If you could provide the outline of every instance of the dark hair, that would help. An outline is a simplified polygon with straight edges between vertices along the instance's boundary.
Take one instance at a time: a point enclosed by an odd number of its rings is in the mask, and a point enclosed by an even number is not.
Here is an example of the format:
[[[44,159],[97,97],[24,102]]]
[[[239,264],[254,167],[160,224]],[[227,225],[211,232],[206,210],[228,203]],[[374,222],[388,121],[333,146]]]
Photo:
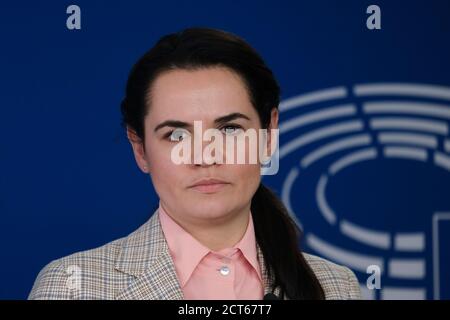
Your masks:
[[[220,30],[205,28],[189,28],[182,31],[164,36],[135,64],[130,72],[126,88],[126,95],[121,104],[123,118],[122,125],[131,129],[143,143],[145,135],[144,119],[148,111],[152,83],[161,73],[175,69],[194,70],[215,67],[226,67],[240,76],[246,86],[252,104],[258,113],[262,128],[269,128],[272,108],[278,108],[280,96],[280,88],[273,74],[256,51],[242,39],[235,35]],[[274,280],[272,290],[279,286],[281,295],[291,299],[324,299],[324,292],[317,278],[301,253],[298,242],[301,232],[288,213],[285,207],[275,194],[261,183],[251,201],[251,211],[254,222],[256,239],[262,251],[269,277]]]

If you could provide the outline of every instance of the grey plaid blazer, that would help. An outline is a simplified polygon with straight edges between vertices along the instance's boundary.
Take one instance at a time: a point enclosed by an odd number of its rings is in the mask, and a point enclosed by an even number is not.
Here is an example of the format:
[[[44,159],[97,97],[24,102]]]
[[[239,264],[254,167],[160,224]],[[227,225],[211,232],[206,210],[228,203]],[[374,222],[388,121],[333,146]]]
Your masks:
[[[183,295],[159,220],[159,216],[156,211],[150,219],[138,229],[126,237],[116,240],[98,248],[73,254],[69,256],[53,261],[43,268],[37,277],[28,299],[63,299],[67,300],[76,299],[105,299],[109,300],[116,299],[155,299],[159,300],[170,299],[183,299]],[[361,297],[358,281],[352,271],[346,267],[340,266],[315,256],[303,254],[323,287],[327,299],[357,299]],[[262,252],[258,245],[257,251],[264,283],[264,294],[269,293],[273,279],[269,279],[264,263]],[[278,286],[273,293],[279,296],[280,291]]]

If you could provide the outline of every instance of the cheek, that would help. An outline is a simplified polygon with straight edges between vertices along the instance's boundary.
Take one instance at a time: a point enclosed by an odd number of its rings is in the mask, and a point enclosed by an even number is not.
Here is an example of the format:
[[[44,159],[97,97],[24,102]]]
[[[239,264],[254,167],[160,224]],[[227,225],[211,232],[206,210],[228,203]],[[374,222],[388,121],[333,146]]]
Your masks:
[[[147,138],[146,151],[147,149],[146,155],[150,165],[154,172],[157,172],[161,170],[166,170],[176,165],[171,161],[171,151],[174,145],[165,141],[161,141],[161,140],[157,138],[152,136],[153,137]]]
[[[172,186],[177,185],[175,186],[182,185],[178,182],[183,176],[182,170],[183,165],[177,165],[171,161],[170,152],[171,154],[171,149],[165,145],[160,145],[150,144],[148,150],[148,156],[149,166],[153,183],[156,189],[166,189]]]
[[[232,165],[233,173],[237,182],[239,192],[242,192],[242,194],[253,194],[256,190],[259,185],[260,181],[260,165]]]

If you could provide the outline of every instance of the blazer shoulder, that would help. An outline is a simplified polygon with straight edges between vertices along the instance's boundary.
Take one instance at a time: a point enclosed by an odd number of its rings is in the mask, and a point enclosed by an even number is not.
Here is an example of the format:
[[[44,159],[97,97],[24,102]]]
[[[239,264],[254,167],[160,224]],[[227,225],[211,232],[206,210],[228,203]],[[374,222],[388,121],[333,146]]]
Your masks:
[[[311,268],[318,279],[324,291],[326,299],[361,299],[361,291],[358,280],[353,272],[348,267],[342,266],[320,257],[306,253],[302,253]]]
[[[32,289],[28,297],[29,300],[70,300],[72,297],[70,289],[67,285],[68,277],[62,264],[60,260],[54,260],[45,266],[39,273],[35,281]]]
[[[103,281],[100,279],[105,273],[105,271],[109,273],[113,272],[115,260],[120,251],[121,245],[124,238],[120,238],[97,248],[78,252],[52,261],[45,266],[39,273],[35,281],[32,289],[28,297],[29,300],[66,300],[77,299],[75,293],[81,290],[76,290],[81,284],[81,273],[85,277],[89,277],[92,282]]]
[[[160,229],[157,215],[153,215],[149,220],[127,236],[117,239],[102,246],[92,249],[75,253],[51,262],[42,269],[36,279],[28,298],[41,300],[50,299],[74,299],[78,300],[91,299],[113,299],[120,290],[127,287],[134,276],[141,274],[160,252],[165,251],[164,238]]]

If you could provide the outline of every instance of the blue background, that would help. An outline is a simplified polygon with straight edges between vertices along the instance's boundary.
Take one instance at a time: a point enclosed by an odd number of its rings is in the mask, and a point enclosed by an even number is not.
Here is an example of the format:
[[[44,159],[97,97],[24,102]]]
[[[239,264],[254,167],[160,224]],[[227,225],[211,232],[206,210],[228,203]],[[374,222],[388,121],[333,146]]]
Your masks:
[[[51,260],[82,250],[93,248],[128,234],[147,220],[157,204],[157,199],[148,177],[140,172],[135,164],[131,149],[121,128],[119,107],[128,73],[133,63],[163,35],[191,26],[204,26],[222,29],[235,33],[247,40],[264,58],[275,74],[281,86],[283,99],[318,89],[358,83],[385,82],[405,82],[450,85],[450,1],[231,1],[95,1],[1,2],[0,7],[0,91],[0,299],[23,299],[27,297],[38,271]],[[81,9],[82,30],[67,30],[66,25],[66,7],[76,3]],[[371,31],[366,28],[366,7],[371,4],[380,5],[382,29]],[[278,190],[276,177],[268,177],[267,184]],[[448,199],[450,194],[448,190],[441,194]]]

